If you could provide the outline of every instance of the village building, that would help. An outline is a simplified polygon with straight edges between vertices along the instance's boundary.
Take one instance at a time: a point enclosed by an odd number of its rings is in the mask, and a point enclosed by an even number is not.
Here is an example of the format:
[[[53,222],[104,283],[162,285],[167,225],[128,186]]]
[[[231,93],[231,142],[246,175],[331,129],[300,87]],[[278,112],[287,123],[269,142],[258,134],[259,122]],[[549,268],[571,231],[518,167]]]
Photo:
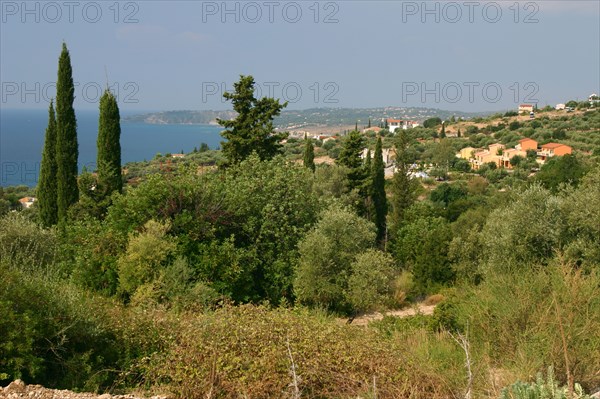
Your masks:
[[[564,144],[558,143],[549,143],[542,145],[540,151],[537,152],[538,158],[538,162],[542,164],[550,157],[567,155],[568,154],[572,154],[572,147]]]
[[[31,207],[34,203],[36,200],[36,198],[34,197],[24,197],[19,199],[19,203],[20,203],[22,207],[26,209]]]
[[[520,104],[518,110],[519,113],[530,113],[534,111],[535,106],[531,104]]]

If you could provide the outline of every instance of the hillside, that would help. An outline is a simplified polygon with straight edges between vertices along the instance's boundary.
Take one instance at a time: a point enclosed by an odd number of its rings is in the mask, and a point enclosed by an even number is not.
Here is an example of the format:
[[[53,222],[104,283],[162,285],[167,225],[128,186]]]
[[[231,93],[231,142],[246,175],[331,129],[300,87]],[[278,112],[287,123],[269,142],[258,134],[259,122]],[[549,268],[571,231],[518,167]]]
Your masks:
[[[304,128],[352,126],[356,123],[366,126],[370,118],[375,126],[384,118],[397,118],[421,121],[431,117],[438,117],[445,119],[455,116],[457,118],[470,118],[490,114],[488,113],[474,113],[450,111],[431,108],[413,107],[381,107],[377,108],[315,108],[303,110],[283,110],[280,116],[275,119],[274,123],[277,128],[284,130],[290,130]],[[203,124],[216,123],[216,118],[227,119],[235,117],[235,113],[231,111],[188,111],[169,111],[138,115],[125,118],[125,122],[140,122],[152,124]]]

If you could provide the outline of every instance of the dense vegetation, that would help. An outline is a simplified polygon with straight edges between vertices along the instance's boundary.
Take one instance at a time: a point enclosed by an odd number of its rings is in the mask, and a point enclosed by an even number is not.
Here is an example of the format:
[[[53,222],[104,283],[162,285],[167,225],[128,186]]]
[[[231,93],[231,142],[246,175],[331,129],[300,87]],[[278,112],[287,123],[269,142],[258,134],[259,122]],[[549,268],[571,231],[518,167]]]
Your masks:
[[[123,390],[133,386],[168,390],[178,397],[394,397],[435,398],[464,397],[507,398],[548,385],[557,392],[574,391],[577,382],[587,393],[600,389],[600,208],[600,167],[596,152],[552,159],[536,173],[538,165],[523,159],[512,171],[488,168],[472,174],[453,154],[479,136],[465,127],[465,137],[432,138],[439,126],[376,136],[355,131],[340,140],[336,164],[314,164],[326,144],[290,140],[283,148],[262,139],[280,105],[251,98],[251,81],[242,79],[236,90],[247,94],[243,117],[228,124],[230,136],[242,131],[241,152],[201,150],[167,165],[154,162],[127,166],[128,174],[137,168],[135,180],[100,197],[85,188],[95,181],[89,172],[79,176],[80,200],[68,209],[68,224],[47,228],[40,205],[17,213],[3,206],[0,236],[0,383],[16,378],[49,386],[91,390]],[[363,327],[344,322],[367,312],[404,307],[432,296],[439,302],[432,316],[390,317]],[[598,110],[566,119],[565,137],[571,137],[573,125],[597,139]],[[396,173],[392,179],[384,180],[383,147],[396,151]],[[439,181],[411,177],[419,167],[439,177]],[[256,110],[272,105],[271,116],[257,115]],[[373,150],[374,156],[360,157],[365,146]],[[552,367],[546,381],[534,377]],[[526,134],[527,126],[514,129],[518,137]],[[497,132],[477,141],[496,139]]]

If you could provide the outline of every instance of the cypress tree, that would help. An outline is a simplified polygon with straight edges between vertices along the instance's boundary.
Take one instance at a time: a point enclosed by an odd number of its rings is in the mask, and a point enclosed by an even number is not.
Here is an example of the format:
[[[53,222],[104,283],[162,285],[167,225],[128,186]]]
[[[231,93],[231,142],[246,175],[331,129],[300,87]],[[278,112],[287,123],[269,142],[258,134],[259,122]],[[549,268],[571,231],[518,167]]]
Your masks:
[[[314,149],[312,141],[305,136],[305,144],[304,157],[303,162],[305,167],[309,168],[310,170],[314,172],[315,171],[314,154]]]
[[[56,137],[57,135],[56,122],[53,101],[50,101],[49,112],[48,125],[46,130],[44,148],[43,150],[39,184],[37,190],[38,203],[40,219],[43,226],[48,227],[56,224],[58,219],[57,196],[57,174],[56,151]]]
[[[439,137],[442,138],[446,138],[445,128],[445,124],[443,122],[442,125]]]
[[[397,232],[404,222],[406,210],[413,204],[416,199],[416,191],[418,188],[418,183],[410,178],[410,162],[408,152],[409,142],[407,132],[400,129],[396,143],[396,171],[391,182],[391,198],[390,231]]]
[[[97,142],[97,156],[98,182],[105,196],[108,196],[115,191],[122,192],[121,153],[120,138],[121,132],[119,108],[115,97],[107,88],[100,100],[99,128]]]
[[[458,138],[461,138],[462,137],[460,128],[458,128],[457,135]]]
[[[363,162],[361,156],[364,146],[364,139],[358,131],[352,131],[345,139],[336,163],[339,165],[345,166],[349,169],[348,178],[348,185],[350,190],[357,188],[361,189],[364,185],[365,176]]]
[[[75,113],[73,106],[74,96],[74,87],[70,57],[65,43],[63,43],[62,50],[59,60],[57,85],[56,112],[57,131],[56,148],[57,174],[57,187],[58,221],[62,222],[66,221],[68,208],[78,201],[78,191],[77,178],[78,170],[77,166],[78,156],[77,125]]]
[[[387,201],[385,189],[385,166],[383,161],[382,146],[382,140],[379,136],[376,146],[372,166],[371,179],[372,183],[371,190],[371,194],[374,211],[375,223],[377,227],[377,239],[380,244],[385,240],[386,230]]]

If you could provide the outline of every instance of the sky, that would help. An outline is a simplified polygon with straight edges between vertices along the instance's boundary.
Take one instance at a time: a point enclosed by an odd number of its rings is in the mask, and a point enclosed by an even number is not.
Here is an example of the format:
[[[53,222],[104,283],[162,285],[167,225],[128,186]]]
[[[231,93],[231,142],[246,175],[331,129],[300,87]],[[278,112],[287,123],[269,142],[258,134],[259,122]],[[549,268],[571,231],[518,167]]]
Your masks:
[[[76,85],[76,109],[97,109],[101,91],[108,85],[117,96],[122,111],[197,110],[231,110],[231,104],[223,101],[222,92],[231,90],[241,74],[255,77],[257,96],[268,96],[288,101],[288,110],[321,107],[426,107],[460,111],[491,111],[513,109],[520,103],[555,104],[572,99],[585,100],[590,94],[600,92],[600,1],[412,1],[47,1],[0,1],[0,54],[1,108],[43,109],[54,95],[58,60],[63,40],[69,48]]]

